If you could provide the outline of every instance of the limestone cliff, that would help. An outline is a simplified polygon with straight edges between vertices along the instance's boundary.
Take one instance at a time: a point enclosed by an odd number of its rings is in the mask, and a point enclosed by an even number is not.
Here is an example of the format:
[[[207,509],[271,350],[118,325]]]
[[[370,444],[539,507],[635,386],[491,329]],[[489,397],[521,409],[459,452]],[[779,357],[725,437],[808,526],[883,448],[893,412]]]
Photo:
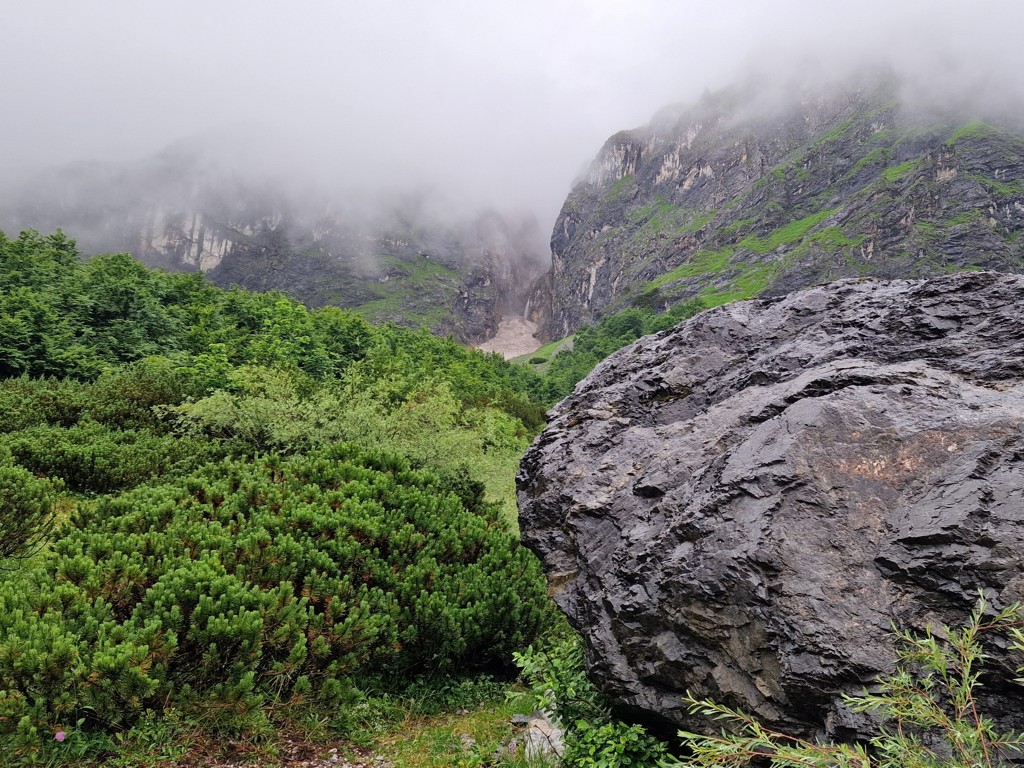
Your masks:
[[[908,104],[894,82],[875,78],[870,85],[847,85],[839,89],[799,90],[769,100],[752,85],[706,96],[695,106],[665,108],[649,125],[612,135],[567,198],[551,237],[552,269],[536,287],[531,303],[547,337],[562,337],[600,316],[634,304],[660,309],[697,296],[711,306],[760,294],[777,294],[847,276],[916,277],[974,268],[1024,272],[1024,137],[993,117],[988,123],[969,115]]]

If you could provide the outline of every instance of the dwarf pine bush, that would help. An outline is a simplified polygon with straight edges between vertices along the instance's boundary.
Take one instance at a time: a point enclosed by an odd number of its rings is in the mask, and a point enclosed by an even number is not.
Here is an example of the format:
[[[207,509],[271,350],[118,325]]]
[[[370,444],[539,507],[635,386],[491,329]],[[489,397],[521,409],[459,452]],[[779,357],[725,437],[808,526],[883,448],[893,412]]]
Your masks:
[[[537,560],[520,546],[492,505],[484,504],[479,486],[412,469],[404,459],[342,445],[300,457],[220,462],[185,478],[81,504],[38,567],[0,583],[0,733],[44,731],[85,718],[85,727],[117,728],[169,703],[243,715],[263,703],[314,700],[336,705],[354,679],[388,673],[411,674],[503,659],[532,640],[550,616],[544,581]]]
[[[6,449],[14,461],[39,476],[60,478],[66,487],[74,491],[93,493],[107,493],[135,487],[167,473],[184,473],[224,453],[220,446],[209,442],[157,434],[147,429],[113,429],[92,421],[83,421],[70,427],[40,425],[27,428],[0,439],[0,446]]]
[[[23,468],[0,465],[0,559],[19,556],[31,548],[32,544],[48,531],[53,519],[53,487],[50,482],[35,477]]]

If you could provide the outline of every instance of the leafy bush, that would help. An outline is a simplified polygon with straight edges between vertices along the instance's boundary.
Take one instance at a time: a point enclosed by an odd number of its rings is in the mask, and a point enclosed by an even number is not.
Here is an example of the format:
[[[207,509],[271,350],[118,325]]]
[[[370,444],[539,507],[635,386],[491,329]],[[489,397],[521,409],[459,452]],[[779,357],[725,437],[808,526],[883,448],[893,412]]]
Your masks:
[[[567,741],[562,764],[574,768],[626,768],[630,766],[645,768],[657,764],[666,754],[664,745],[649,736],[641,726],[625,724],[612,720],[595,725],[583,720],[578,722],[572,732],[572,738]]]
[[[220,727],[246,722],[266,703],[313,699],[330,708],[346,698],[353,678],[456,668],[504,659],[534,638],[551,616],[545,583],[536,559],[517,543],[492,506],[483,503],[479,486],[463,485],[459,496],[438,475],[412,470],[403,458],[341,445],[303,457],[221,462],[187,478],[81,504],[41,565],[0,585],[0,732],[28,734],[85,719],[86,728],[125,727],[148,710],[159,710],[169,702],[216,714]]]
[[[985,657],[981,642],[984,634],[1002,631],[1010,636],[1010,648],[1024,652],[1024,611],[1018,603],[992,615],[982,597],[965,627],[956,630],[945,626],[940,633],[917,635],[904,630],[895,630],[897,666],[895,673],[879,681],[879,691],[845,699],[855,712],[877,712],[886,724],[869,745],[814,744],[764,728],[748,714],[687,695],[690,711],[724,722],[734,731],[720,736],[706,736],[689,732],[679,733],[692,754],[680,766],[756,766],[769,759],[772,766],[871,768],[978,768],[1018,764],[1010,757],[1024,752],[1024,734],[1000,734],[978,708],[979,664]]]
[[[227,370],[246,365],[298,372],[319,382],[344,376],[361,391],[373,392],[377,384],[400,400],[425,387],[428,379],[445,383],[459,402],[468,407],[493,405],[524,421],[531,430],[542,423],[541,380],[535,373],[492,354],[467,349],[455,341],[392,326],[374,328],[352,313],[332,307],[314,311],[279,293],[259,294],[216,288],[200,275],[170,274],[147,268],[124,253],[80,261],[73,241],[61,234],[45,236],[30,231],[11,241],[0,232],[0,379],[23,375],[65,377],[91,381],[118,365],[163,355],[164,365],[150,363],[134,370],[143,375],[133,384],[130,374],[120,374],[121,383],[132,386],[134,402],[141,405],[149,395],[173,404],[227,387]],[[92,413],[94,419],[107,424],[119,416],[116,410]],[[136,409],[128,413],[134,427],[146,421],[147,415]]]
[[[567,768],[624,768],[628,766],[654,766],[666,755],[666,745],[648,734],[641,726],[627,724],[613,718],[607,702],[586,675],[581,639],[563,623],[558,632],[551,635],[549,647],[542,650],[531,647],[514,655],[539,709],[553,712],[565,730],[565,747],[561,764]]]
[[[544,383],[544,394],[548,401],[557,401],[569,395],[577,383],[583,379],[600,361],[643,336],[670,328],[702,311],[705,307],[700,298],[674,305],[667,313],[658,314],[651,308],[633,307],[603,318],[598,324],[584,327],[576,333],[572,349],[561,350],[551,361]]]
[[[74,380],[34,379],[25,375],[0,381],[0,434],[40,425],[72,426],[80,420],[89,402],[87,386]]]

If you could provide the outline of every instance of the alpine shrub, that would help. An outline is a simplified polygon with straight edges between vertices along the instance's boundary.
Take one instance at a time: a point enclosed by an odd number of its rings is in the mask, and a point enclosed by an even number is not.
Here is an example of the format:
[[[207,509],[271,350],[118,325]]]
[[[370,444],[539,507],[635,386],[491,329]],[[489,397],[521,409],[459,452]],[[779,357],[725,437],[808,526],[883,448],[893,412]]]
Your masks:
[[[301,457],[220,462],[182,479],[80,504],[40,568],[0,584],[0,733],[22,721],[38,729],[83,718],[94,727],[122,726],[169,703],[218,711],[221,725],[248,718],[263,703],[317,699],[330,706],[351,687],[347,681],[381,674],[409,675],[507,659],[536,636],[551,616],[545,583],[536,559],[520,545],[492,505],[482,503],[479,488],[460,488],[432,473],[412,470],[403,458],[341,445]]]
[[[0,466],[0,558],[20,556],[36,541],[47,532],[53,520],[53,488],[49,482],[34,477],[30,472],[18,467]]]

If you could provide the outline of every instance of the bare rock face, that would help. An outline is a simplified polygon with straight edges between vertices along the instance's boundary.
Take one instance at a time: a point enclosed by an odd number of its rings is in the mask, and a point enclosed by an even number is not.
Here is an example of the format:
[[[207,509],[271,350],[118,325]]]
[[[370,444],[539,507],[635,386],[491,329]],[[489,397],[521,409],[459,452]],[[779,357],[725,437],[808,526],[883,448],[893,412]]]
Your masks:
[[[889,74],[867,74],[841,82],[789,88],[766,99],[765,82],[748,82],[705,96],[694,105],[666,107],[647,125],[611,136],[569,193],[551,235],[552,269],[531,296],[546,339],[560,339],[603,316],[635,305],[662,310],[697,297],[711,307],[732,299],[779,295],[836,279],[869,276],[886,279],[926,278],[971,267],[1024,274],[1024,135],[1017,110],[1010,118],[992,114],[986,124],[951,109],[925,109],[910,87]]]
[[[586,640],[592,677],[625,711],[672,725],[706,730],[707,723],[690,719],[678,699],[685,690],[738,707],[793,733],[843,739],[869,734],[873,724],[843,706],[842,693],[857,694],[894,666],[891,625],[962,624],[982,589],[997,606],[1024,599],[1024,277],[977,271],[924,281],[843,281],[780,298],[742,302],[712,310],[657,336],[646,337],[605,361],[560,405],[523,460],[518,481],[523,539],[543,559],[556,601]],[[1024,690],[1006,669],[986,681],[986,705],[1003,727],[1024,728]]]

